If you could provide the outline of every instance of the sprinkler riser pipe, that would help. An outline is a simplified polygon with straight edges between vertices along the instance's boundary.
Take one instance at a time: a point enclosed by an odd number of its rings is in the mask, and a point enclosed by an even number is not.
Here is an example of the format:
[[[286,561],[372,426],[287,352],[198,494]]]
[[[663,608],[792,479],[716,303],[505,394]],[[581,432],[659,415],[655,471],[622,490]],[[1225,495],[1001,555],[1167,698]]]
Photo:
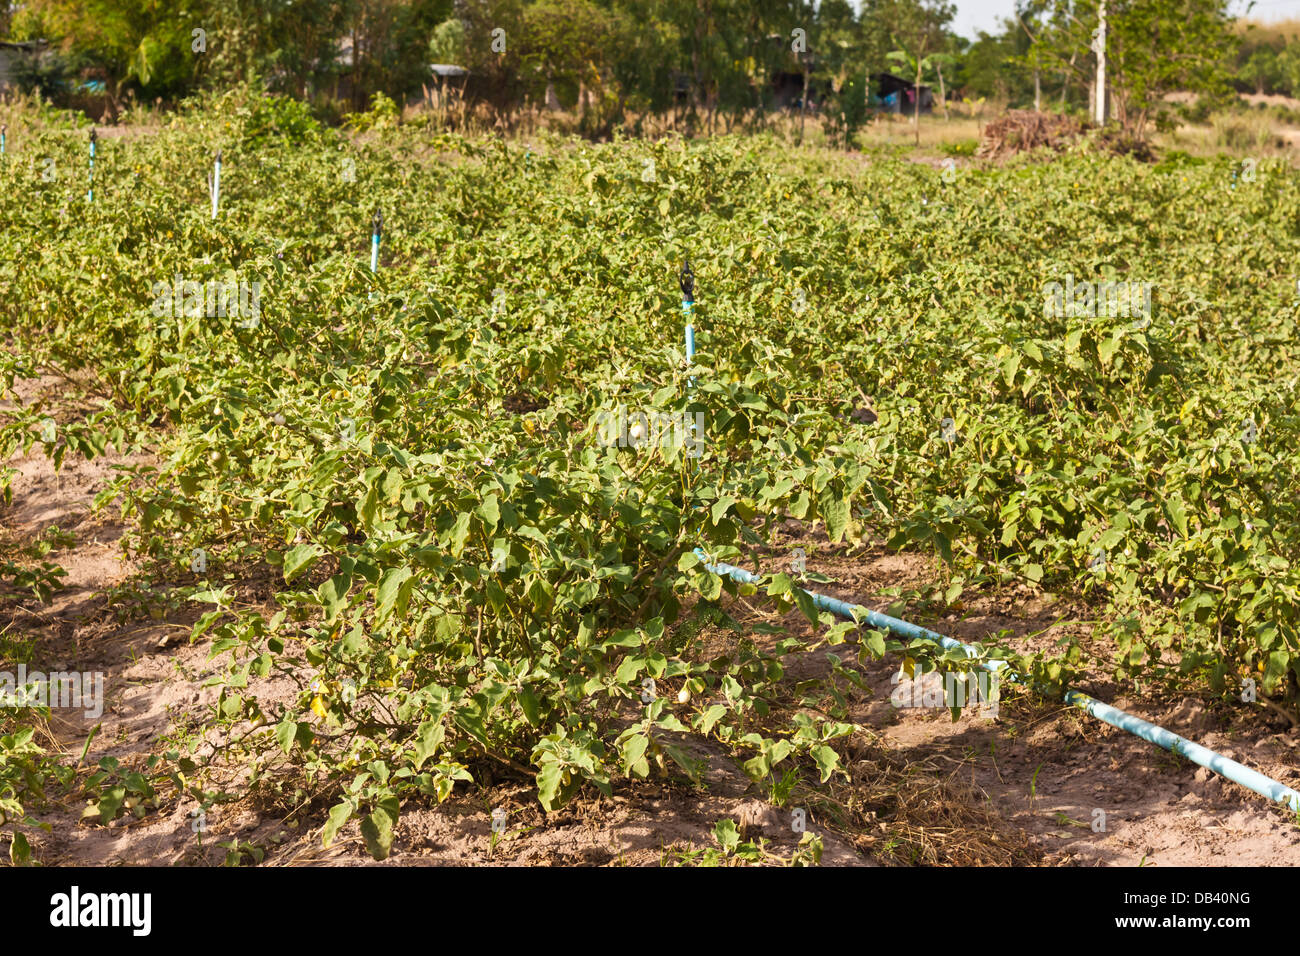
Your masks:
[[[221,160],[218,156],[214,163],[214,168],[211,203],[212,201],[211,217],[215,220],[218,215],[220,193],[221,171]]]

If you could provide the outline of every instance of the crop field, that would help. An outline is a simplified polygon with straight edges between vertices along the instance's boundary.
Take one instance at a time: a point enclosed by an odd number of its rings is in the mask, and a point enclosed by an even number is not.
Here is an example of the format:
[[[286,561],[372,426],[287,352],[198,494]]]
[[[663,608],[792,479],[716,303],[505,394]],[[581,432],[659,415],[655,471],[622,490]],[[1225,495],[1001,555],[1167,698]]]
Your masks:
[[[14,863],[563,862],[651,864],[1298,862],[1297,814],[1090,718],[1060,698],[1071,687],[1170,728],[1295,788],[1300,655],[1299,181],[1285,160],[1194,159],[1177,153],[1151,164],[1077,147],[1049,160],[917,162],[895,147],[844,153],[758,136],[652,142],[458,136],[413,123],[324,128],[293,100],[229,95],[193,104],[165,125],[98,137],[89,169],[89,127],[11,110],[0,177],[0,654],[6,671],[71,675],[84,707],[37,699],[0,710],[0,833]],[[970,654],[844,619],[816,606],[809,590],[975,642]],[[987,663],[999,660],[1025,678],[989,692]],[[757,574],[750,584],[716,572],[720,561]],[[205,179],[221,151],[219,200]]]

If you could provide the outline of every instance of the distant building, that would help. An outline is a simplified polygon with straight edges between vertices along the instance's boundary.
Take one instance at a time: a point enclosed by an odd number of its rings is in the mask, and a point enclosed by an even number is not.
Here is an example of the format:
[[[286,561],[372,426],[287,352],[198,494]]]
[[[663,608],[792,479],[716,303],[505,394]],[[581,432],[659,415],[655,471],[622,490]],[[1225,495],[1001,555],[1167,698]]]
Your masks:
[[[778,71],[773,74],[770,83],[770,87],[773,104],[777,109],[803,109],[804,74],[802,72]],[[809,111],[815,111],[818,103],[822,102],[826,91],[818,80],[810,78],[808,87]]]
[[[431,71],[437,78],[441,79],[463,77],[467,76],[470,72],[465,68],[460,66],[447,64],[430,64],[429,67]]]
[[[427,106],[440,108],[454,102],[458,96],[462,99],[466,94],[471,78],[470,70],[458,65],[448,64],[428,64],[433,80],[433,85],[423,84],[424,100]]]
[[[914,112],[918,88],[912,81],[887,73],[878,73],[870,76],[870,103],[873,108],[884,111],[910,114]],[[919,88],[921,113],[929,113],[933,110],[934,96],[929,85],[921,84]]]

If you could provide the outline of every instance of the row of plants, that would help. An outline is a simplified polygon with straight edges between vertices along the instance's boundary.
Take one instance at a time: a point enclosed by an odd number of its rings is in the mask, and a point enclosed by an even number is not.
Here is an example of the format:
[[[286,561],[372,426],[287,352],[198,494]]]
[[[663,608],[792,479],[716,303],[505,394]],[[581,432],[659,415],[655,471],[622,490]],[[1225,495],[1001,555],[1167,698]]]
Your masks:
[[[4,382],[58,368],[100,396],[100,409],[42,437],[42,408],[6,412],[0,445],[95,455],[111,444],[155,449],[158,465],[128,467],[99,500],[118,502],[133,523],[132,547],[205,612],[194,628],[227,668],[213,722],[266,796],[320,806],[327,841],[356,817],[373,854],[386,856],[404,799],[444,799],[488,765],[532,775],[548,810],[578,791],[666,770],[699,780],[702,757],[690,738],[712,738],[763,782],[794,766],[825,782],[842,767],[839,746],[854,730],[842,697],[824,687],[790,703],[787,655],[856,640],[850,625],[817,613],[770,545],[773,528],[790,517],[823,529],[835,545],[879,538],[936,555],[942,600],[1016,580],[1091,595],[1114,642],[1114,675],[1232,691],[1246,674],[1285,704],[1300,672],[1296,617],[1294,281],[1289,277],[1300,199],[1284,168],[1264,163],[1242,182],[1227,161],[1153,167],[1079,151],[1048,164],[939,170],[875,154],[861,163],[814,150],[782,154],[766,138],[591,144],[552,138],[529,145],[392,128],[351,140],[315,124],[289,101],[232,96],[194,104],[157,135],[101,142],[88,201],[82,139],[32,126],[0,165],[0,309],[13,353]],[[765,598],[804,611],[818,625],[811,641],[743,633],[727,612],[739,586],[704,570],[696,550],[767,572]],[[622,406],[658,419],[702,422],[701,451],[603,441],[599,424]],[[1154,284],[1150,309],[1049,308],[1050,285],[1107,281]],[[1049,687],[1073,680],[1090,650],[1071,643],[1039,656],[992,648]],[[259,284],[256,313],[215,314],[186,282]],[[686,366],[675,277],[688,257],[698,278],[697,356]],[[203,175],[216,148],[224,152],[221,215],[211,219]],[[368,271],[369,225],[376,206],[385,212],[381,267]],[[704,650],[703,630],[730,623],[738,632],[724,654]],[[289,704],[261,692],[272,676],[296,681],[301,693]],[[865,659],[899,648],[869,632],[848,652]],[[923,668],[959,666],[945,654],[910,649]],[[255,601],[249,585],[270,570],[277,584]]]

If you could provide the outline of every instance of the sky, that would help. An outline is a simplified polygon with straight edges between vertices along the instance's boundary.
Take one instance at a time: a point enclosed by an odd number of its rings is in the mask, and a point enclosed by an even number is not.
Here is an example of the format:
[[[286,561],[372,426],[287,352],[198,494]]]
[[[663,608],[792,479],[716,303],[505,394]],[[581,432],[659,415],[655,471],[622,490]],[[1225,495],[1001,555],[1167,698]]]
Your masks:
[[[951,28],[958,34],[973,40],[981,29],[991,33],[997,30],[1001,18],[1012,17],[1014,9],[1014,0],[956,0],[957,13]],[[1250,7],[1249,18],[1265,21],[1293,18],[1300,19],[1300,0],[1263,0]],[[1232,0],[1229,10],[1237,16],[1246,15],[1248,5],[1246,0]]]
[[[1013,0],[956,0],[956,14],[951,28],[957,34],[972,40],[976,38],[980,29],[990,33],[998,32],[999,20],[1013,15],[1015,5]]]

